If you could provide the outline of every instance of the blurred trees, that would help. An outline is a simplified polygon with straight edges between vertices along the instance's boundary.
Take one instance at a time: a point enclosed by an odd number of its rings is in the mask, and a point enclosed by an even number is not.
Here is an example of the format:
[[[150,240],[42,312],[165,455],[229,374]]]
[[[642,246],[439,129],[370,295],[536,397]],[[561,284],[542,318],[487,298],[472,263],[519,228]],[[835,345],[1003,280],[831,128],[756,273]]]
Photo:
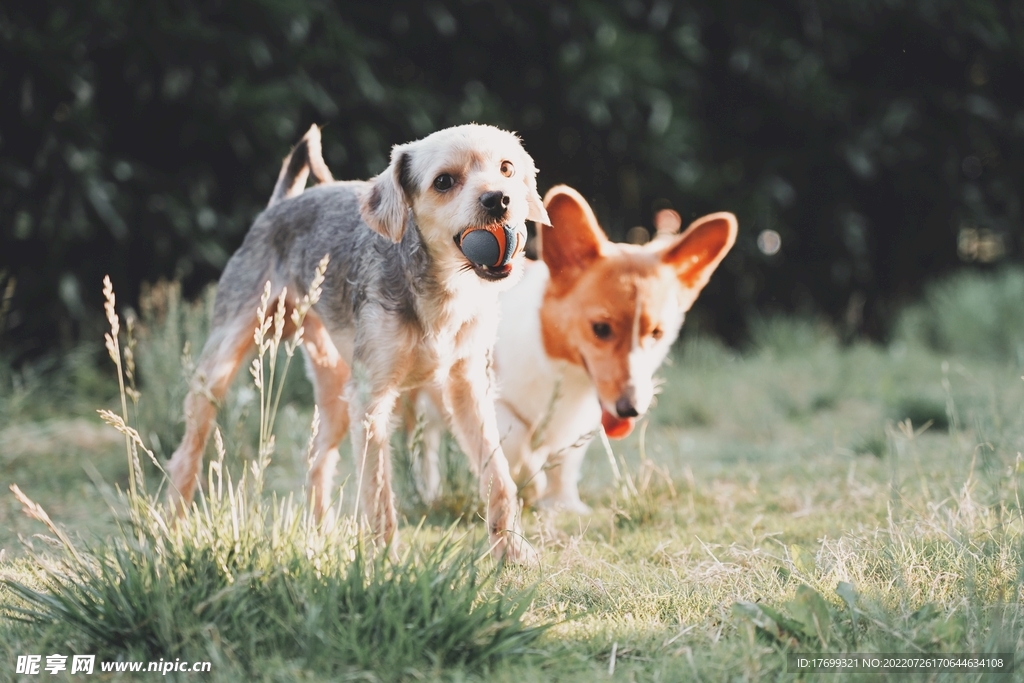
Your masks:
[[[517,130],[541,169],[541,187],[567,181],[583,191],[614,238],[635,225],[650,225],[653,209],[671,203],[686,217],[730,209],[740,216],[741,240],[698,306],[708,325],[736,340],[752,312],[774,308],[825,313],[852,332],[883,335],[891,303],[916,293],[925,279],[970,260],[1020,259],[1024,145],[1024,91],[1017,85],[1024,62],[1024,2],[1014,0],[709,1],[628,0],[579,2],[458,0],[336,4],[320,0],[172,0],[53,2],[0,7],[0,270],[16,278],[15,295],[0,344],[18,354],[32,354],[74,337],[99,311],[100,279],[109,271],[123,300],[134,297],[142,281],[180,277],[191,293],[216,277],[270,193],[280,160],[310,122],[324,123],[325,155],[336,177],[367,177],[383,169],[390,146],[471,119]],[[764,254],[757,240],[768,229],[782,239],[779,253]]]

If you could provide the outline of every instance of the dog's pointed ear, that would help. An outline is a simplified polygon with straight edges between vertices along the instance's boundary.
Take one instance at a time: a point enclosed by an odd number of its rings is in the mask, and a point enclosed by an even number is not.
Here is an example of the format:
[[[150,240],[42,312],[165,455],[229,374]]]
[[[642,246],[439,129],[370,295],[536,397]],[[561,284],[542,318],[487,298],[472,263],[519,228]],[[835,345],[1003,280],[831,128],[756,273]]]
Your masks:
[[[572,282],[594,260],[599,256],[607,239],[600,227],[590,206],[578,191],[565,185],[552,187],[545,196],[544,203],[549,217],[547,222],[541,224],[539,232],[540,240],[539,253],[551,273],[552,282]]]
[[[694,221],[685,232],[667,246],[662,261],[674,267],[681,284],[692,292],[694,299],[707,283],[713,273],[735,242],[738,229],[737,219],[731,212],[720,212],[705,216]]]
[[[396,243],[402,239],[408,216],[409,196],[413,189],[411,174],[411,153],[405,144],[393,147],[390,165],[371,181],[370,187],[362,198],[360,209],[364,221],[376,232]]]

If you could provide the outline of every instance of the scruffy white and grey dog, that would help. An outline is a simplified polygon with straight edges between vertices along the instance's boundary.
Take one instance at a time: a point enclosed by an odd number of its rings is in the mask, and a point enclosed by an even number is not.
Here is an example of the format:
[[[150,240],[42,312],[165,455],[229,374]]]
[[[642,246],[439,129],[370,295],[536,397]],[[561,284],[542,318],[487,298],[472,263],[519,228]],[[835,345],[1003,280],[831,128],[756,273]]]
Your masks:
[[[218,286],[211,333],[201,355],[193,385],[185,401],[186,433],[169,464],[172,502],[179,506],[190,503],[216,410],[238,368],[252,352],[256,313],[265,282],[271,281],[273,302],[284,288],[289,310],[301,299],[321,257],[330,254],[321,297],[305,319],[303,345],[322,420],[309,475],[310,497],[321,518],[331,505],[331,487],[341,439],[351,426],[353,450],[359,469],[361,512],[378,539],[387,542],[395,536],[397,524],[389,450],[392,414],[400,393],[419,386],[432,386],[440,395],[461,449],[470,457],[488,512],[488,527],[495,554],[516,562],[533,562],[535,553],[522,537],[516,488],[500,445],[489,365],[497,327],[498,294],[519,279],[523,267],[521,251],[511,249],[493,264],[475,263],[460,246],[466,233],[483,230],[524,242],[526,220],[549,221],[536,186],[536,166],[515,135],[493,127],[473,124],[450,128],[393,149],[389,168],[370,181],[333,181],[320,160],[318,130],[314,127],[284,164],[270,205],[255,221],[239,250],[230,258]],[[320,180],[331,181],[302,192],[309,169]]]

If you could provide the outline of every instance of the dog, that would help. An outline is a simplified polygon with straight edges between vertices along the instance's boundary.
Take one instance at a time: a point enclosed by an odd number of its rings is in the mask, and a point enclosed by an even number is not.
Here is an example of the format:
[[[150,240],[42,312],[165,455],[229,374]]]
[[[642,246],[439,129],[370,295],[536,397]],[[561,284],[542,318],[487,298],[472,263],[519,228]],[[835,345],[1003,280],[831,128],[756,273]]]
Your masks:
[[[219,279],[211,330],[185,403],[186,434],[169,462],[171,503],[182,510],[190,504],[216,409],[238,368],[252,352],[257,308],[265,282],[271,281],[272,303],[285,290],[286,317],[302,297],[320,259],[329,253],[321,297],[304,319],[303,349],[322,420],[308,477],[310,500],[318,519],[327,514],[339,443],[349,429],[359,472],[360,513],[378,541],[389,543],[398,529],[389,448],[392,412],[401,393],[424,384],[436,391],[460,445],[478,476],[494,555],[513,562],[534,563],[537,555],[521,535],[517,490],[500,444],[494,406],[491,355],[497,328],[497,297],[522,277],[526,220],[544,223],[549,220],[536,186],[536,165],[514,134],[487,125],[469,124],[439,131],[417,141],[393,147],[388,168],[370,181],[333,181],[320,156],[319,131],[314,127],[285,161],[268,206],[256,219]],[[497,250],[497,261],[490,263],[467,257],[470,242],[477,253]],[[303,191],[309,171],[320,184]]]
[[[613,439],[628,436],[637,418],[648,410],[655,393],[654,374],[675,342],[686,314],[736,240],[738,225],[733,213],[714,213],[695,220],[680,236],[680,216],[672,210],[661,210],[655,217],[657,236],[644,246],[610,243],[586,200],[575,190],[564,185],[551,188],[544,200],[551,222],[539,227],[540,261],[530,264],[522,281],[501,295],[501,318],[494,358],[500,393],[496,405],[499,430],[513,475],[529,503],[583,513],[590,511],[577,492],[580,469],[588,445],[600,427]],[[443,429],[435,395],[420,391],[413,401],[422,422],[422,455],[415,467],[420,497],[430,503],[439,493],[438,447]]]

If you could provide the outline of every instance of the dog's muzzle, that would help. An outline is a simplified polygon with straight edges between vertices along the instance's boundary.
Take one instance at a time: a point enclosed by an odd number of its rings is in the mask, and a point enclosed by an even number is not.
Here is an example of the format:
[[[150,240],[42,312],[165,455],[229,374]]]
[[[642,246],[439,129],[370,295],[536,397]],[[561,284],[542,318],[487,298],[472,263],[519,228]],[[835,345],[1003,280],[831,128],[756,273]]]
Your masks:
[[[515,228],[507,224],[469,227],[454,237],[454,242],[480,275],[489,279],[503,279],[510,270],[509,265],[515,257],[524,251],[526,242],[525,225]]]

